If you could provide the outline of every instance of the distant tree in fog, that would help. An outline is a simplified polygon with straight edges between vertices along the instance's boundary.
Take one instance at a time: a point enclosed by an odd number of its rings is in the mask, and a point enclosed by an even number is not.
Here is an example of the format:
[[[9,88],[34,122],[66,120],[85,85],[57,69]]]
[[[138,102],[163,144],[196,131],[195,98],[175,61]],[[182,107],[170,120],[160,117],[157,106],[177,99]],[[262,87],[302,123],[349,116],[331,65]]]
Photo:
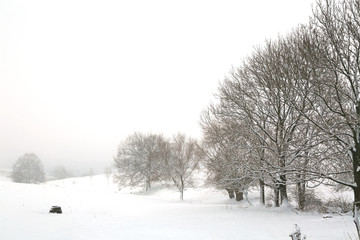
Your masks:
[[[108,184],[110,183],[110,179],[112,172],[112,167],[106,167],[104,170],[104,172],[106,176]]]
[[[55,167],[52,173],[54,178],[57,179],[63,179],[71,177],[73,177],[73,175],[63,166],[59,166]]]
[[[36,155],[32,153],[28,153],[20,157],[14,164],[12,170],[11,177],[14,182],[25,183],[35,183],[44,182],[45,180],[45,175],[42,162],[40,160]]]

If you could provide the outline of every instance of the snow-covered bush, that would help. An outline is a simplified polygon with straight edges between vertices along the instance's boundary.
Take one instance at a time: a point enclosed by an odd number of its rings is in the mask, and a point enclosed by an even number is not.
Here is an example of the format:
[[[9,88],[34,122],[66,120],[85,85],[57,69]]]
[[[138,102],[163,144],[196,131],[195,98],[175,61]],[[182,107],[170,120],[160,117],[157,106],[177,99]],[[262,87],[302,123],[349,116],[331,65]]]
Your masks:
[[[334,198],[324,202],[324,205],[328,212],[346,213],[353,210],[353,202],[349,199],[348,198],[343,196],[339,196],[339,197]]]
[[[330,198],[327,198],[322,195],[313,189],[307,189],[305,195],[305,204],[303,209],[301,210],[308,211],[316,211],[320,213],[346,213],[352,211],[353,205],[352,201],[346,197],[342,195]],[[296,200],[297,195],[295,190],[291,190],[291,194],[294,198]]]
[[[297,224],[295,224],[295,231],[288,236],[290,236],[292,240],[306,240],[306,236],[304,234],[303,238],[301,235],[301,231]]]
[[[290,197],[296,202],[297,208],[297,209],[305,211],[310,211],[314,210],[319,211],[319,207],[321,207],[323,203],[322,197],[313,190],[315,189],[306,189],[305,193],[303,197],[303,205],[301,209],[300,204],[300,196],[297,189],[295,188],[291,188],[289,192],[290,192]]]

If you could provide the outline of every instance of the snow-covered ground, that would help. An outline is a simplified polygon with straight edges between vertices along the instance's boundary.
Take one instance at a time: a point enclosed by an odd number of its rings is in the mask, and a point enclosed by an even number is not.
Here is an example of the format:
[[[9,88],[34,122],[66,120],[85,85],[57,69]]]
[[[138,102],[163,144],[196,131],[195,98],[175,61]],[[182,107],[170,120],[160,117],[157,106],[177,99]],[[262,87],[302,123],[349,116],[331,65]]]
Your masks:
[[[256,206],[258,201],[256,192],[250,194],[250,200],[255,206],[251,207],[245,202],[239,204],[232,200],[228,200],[224,192],[203,188],[186,190],[184,203],[178,200],[179,194],[174,190],[158,187],[147,193],[140,192],[139,189],[123,189],[119,191],[116,185],[108,182],[106,176],[99,176],[68,179],[38,185],[13,183],[4,176],[0,177],[0,239],[9,240],[22,240],[26,239],[43,240],[54,240],[129,239],[197,239],[216,239],[273,240],[290,239],[289,235],[294,229],[296,223],[306,235],[308,240],[333,240],[355,239],[355,228],[350,215],[332,215],[332,218],[325,218],[321,215],[316,213],[295,213],[289,208],[267,208]],[[48,214],[51,205],[58,205],[62,206],[63,214]]]

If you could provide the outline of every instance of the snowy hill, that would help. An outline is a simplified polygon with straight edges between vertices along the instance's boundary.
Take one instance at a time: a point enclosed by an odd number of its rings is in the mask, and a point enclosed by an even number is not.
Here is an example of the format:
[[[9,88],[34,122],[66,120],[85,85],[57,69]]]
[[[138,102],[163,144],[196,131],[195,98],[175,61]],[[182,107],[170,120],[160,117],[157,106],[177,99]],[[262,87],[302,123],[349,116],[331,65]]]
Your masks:
[[[11,176],[11,170],[9,169],[0,168],[0,181],[9,181],[7,182],[11,181],[10,174]]]
[[[294,229],[294,224],[298,224],[302,231],[307,235],[307,239],[325,240],[334,239],[354,239],[355,233],[355,228],[350,215],[334,215],[330,218],[323,218],[320,214],[302,213],[297,214],[288,208],[265,208],[257,206],[251,207],[244,201],[240,204],[228,199],[224,192],[206,188],[190,189],[185,192],[185,202],[178,201],[179,194],[173,189],[156,186],[150,191],[145,193],[138,189],[125,188],[119,191],[117,186],[102,175],[90,177],[74,178],[49,182],[44,184],[34,185],[13,183],[2,177],[0,179],[0,238],[17,240],[30,239],[42,240],[49,239],[84,239],[88,240],[93,239],[187,239],[246,239],[273,240],[290,239],[289,235]],[[62,206],[63,214],[49,214],[50,207],[54,205]],[[250,193],[250,201],[256,204],[257,200],[257,193]]]

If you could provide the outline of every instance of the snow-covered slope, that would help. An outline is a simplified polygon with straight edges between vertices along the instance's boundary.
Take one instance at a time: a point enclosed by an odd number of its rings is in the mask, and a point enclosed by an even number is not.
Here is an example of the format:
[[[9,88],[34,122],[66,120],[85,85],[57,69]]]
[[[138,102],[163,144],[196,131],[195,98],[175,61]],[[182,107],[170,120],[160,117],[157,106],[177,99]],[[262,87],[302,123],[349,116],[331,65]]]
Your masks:
[[[6,181],[10,182],[11,181],[10,177],[11,173],[11,170],[9,169],[0,168],[0,181]]]
[[[185,192],[185,202],[178,201],[179,195],[176,191],[157,186],[148,193],[144,193],[137,189],[123,189],[119,191],[116,185],[108,181],[104,175],[89,177],[75,178],[50,182],[38,185],[20,184],[10,182],[0,177],[0,239],[11,239],[18,240],[29,239],[40,240],[57,239],[65,240],[82,239],[86,240],[97,239],[182,239],[246,239],[273,240],[290,239],[289,235],[294,229],[294,224],[298,224],[302,231],[307,235],[307,239],[324,240],[337,239],[350,239],[349,234],[354,240],[355,228],[350,215],[340,216],[334,216],[326,219],[317,214],[303,213],[297,214],[288,208],[265,208],[257,206],[251,208],[245,201],[240,205],[234,201],[228,200],[225,193],[210,189],[190,189]],[[48,214],[52,205],[62,206],[63,214]],[[252,193],[249,199],[255,203],[257,193]]]

